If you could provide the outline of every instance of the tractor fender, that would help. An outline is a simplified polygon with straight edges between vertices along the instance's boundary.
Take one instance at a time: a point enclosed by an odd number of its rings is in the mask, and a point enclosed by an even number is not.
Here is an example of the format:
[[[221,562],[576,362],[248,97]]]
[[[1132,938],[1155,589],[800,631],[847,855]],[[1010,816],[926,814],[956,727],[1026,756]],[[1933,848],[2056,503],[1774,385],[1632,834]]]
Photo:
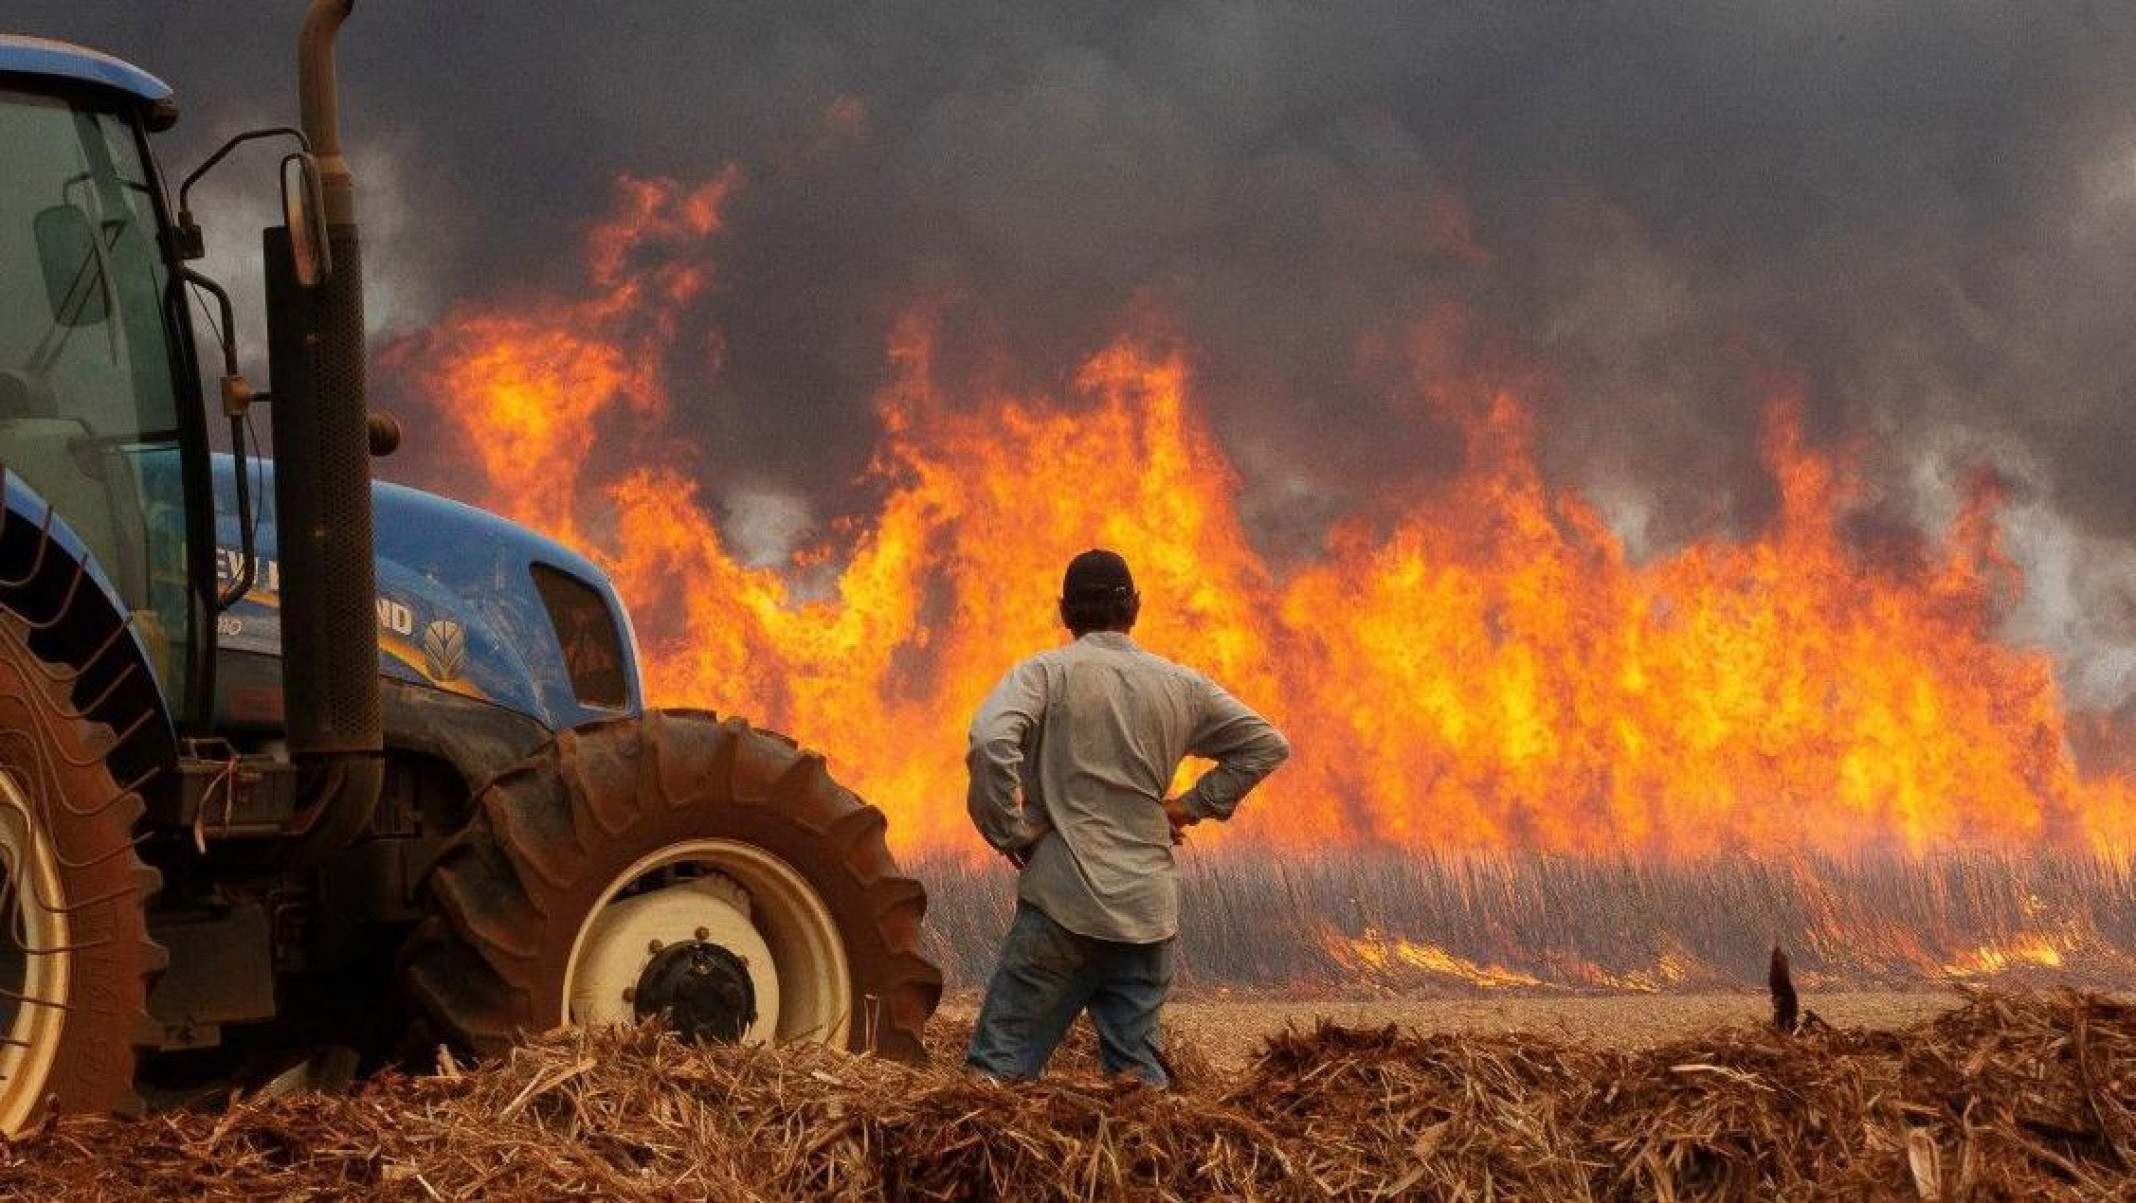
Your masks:
[[[28,620],[31,648],[44,660],[75,673],[71,700],[90,720],[109,724],[120,745],[110,761],[121,782],[146,781],[156,770],[175,764],[177,745],[172,704],[148,640],[161,635],[143,629],[92,552],[66,519],[18,474],[0,467],[4,485],[4,513],[0,513],[0,605]]]

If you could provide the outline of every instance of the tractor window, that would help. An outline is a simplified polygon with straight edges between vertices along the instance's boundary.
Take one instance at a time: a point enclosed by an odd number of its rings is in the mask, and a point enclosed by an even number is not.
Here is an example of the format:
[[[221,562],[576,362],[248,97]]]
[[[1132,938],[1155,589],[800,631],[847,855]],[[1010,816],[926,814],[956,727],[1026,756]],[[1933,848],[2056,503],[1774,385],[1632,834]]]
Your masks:
[[[628,703],[621,644],[615,621],[601,594],[584,583],[552,567],[538,563],[531,566],[532,576],[556,632],[576,699],[589,707],[620,709]]]
[[[189,607],[176,379],[165,305],[166,269],[160,257],[154,187],[132,125],[118,113],[53,96],[0,89],[0,309],[0,464],[35,488],[85,542],[132,612],[168,692],[182,695]]]

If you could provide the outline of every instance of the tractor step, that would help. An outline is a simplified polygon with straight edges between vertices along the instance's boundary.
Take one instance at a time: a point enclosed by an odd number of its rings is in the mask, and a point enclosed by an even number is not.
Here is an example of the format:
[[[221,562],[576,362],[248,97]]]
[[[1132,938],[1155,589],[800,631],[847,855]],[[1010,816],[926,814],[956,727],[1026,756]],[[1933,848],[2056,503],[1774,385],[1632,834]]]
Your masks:
[[[189,740],[179,763],[179,789],[162,794],[149,813],[149,821],[159,827],[192,829],[198,841],[221,838],[255,838],[280,836],[295,808],[297,795],[297,766],[275,756],[263,754],[239,754],[221,740]]]
[[[151,990],[147,1007],[161,1029],[157,1046],[165,1050],[212,1047],[220,1042],[223,1025],[271,1019],[276,1013],[275,979],[270,954],[270,917],[258,902],[179,913],[151,913],[150,935],[170,952],[170,962]]]

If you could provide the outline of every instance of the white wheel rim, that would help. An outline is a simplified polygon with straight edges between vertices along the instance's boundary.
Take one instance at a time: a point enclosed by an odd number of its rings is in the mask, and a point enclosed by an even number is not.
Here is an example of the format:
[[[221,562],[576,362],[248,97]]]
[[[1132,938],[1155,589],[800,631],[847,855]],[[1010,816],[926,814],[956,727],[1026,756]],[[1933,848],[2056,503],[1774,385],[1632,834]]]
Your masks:
[[[853,1006],[849,964],[835,920],[817,890],[791,864],[759,847],[728,839],[704,839],[671,844],[650,853],[616,875],[601,894],[576,934],[558,1003],[560,1024],[628,1022],[634,1018],[634,1004],[625,997],[653,958],[652,940],[667,944],[700,938],[728,949],[744,961],[757,997],[757,1018],[742,1038],[748,1042],[821,1041],[841,1046],[848,1041]],[[650,889],[629,890],[650,874],[685,867],[725,879],[740,890],[725,889],[699,876]]]
[[[6,1015],[5,1043],[0,1045],[0,1133],[17,1134],[30,1122],[42,1101],[66,1016],[71,967],[65,895],[46,830],[12,773],[0,772],[0,867],[6,879],[0,885],[0,984],[0,1014]]]

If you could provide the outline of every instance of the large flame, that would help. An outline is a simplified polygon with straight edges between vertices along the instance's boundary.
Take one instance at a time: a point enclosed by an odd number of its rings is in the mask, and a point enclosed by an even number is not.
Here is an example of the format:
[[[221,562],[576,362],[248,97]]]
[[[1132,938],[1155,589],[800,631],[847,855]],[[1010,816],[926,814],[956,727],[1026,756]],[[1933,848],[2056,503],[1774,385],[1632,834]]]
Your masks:
[[[937,396],[927,320],[901,322],[888,352],[894,381],[877,400],[879,509],[780,567],[749,567],[727,546],[709,510],[662,364],[683,350],[676,314],[713,283],[710,251],[739,178],[730,171],[701,186],[626,178],[614,213],[589,234],[585,292],[505,308],[471,304],[391,350],[387,362],[427,390],[480,474],[437,483],[579,547],[613,572],[643,639],[651,700],[743,713],[825,750],[839,776],[888,811],[899,847],[975,847],[962,809],[964,724],[985,692],[1011,663],[1060,639],[1052,598],[1064,560],[1092,544],[1117,548],[1133,563],[1148,603],[1138,639],[1223,681],[1287,728],[1296,759],[1219,839],[1695,855],[1730,849],[1919,852],[1942,845],[2124,845],[2132,811],[2128,781],[2077,773],[2048,660],[1994,638],[1996,604],[2022,583],[1997,545],[1993,490],[1983,487],[1929,555],[1885,563],[1854,548],[1840,529],[1854,495],[1843,463],[1803,445],[1787,395],[1775,396],[1763,452],[1782,501],[1768,528],[1747,538],[1710,537],[1638,564],[1590,503],[1546,485],[1531,456],[1527,412],[1512,392],[1486,390],[1455,416],[1465,436],[1466,463],[1447,484],[1418,488],[1397,520],[1342,525],[1317,563],[1279,574],[1255,550],[1237,512],[1238,479],[1203,421],[1186,359],[1126,342],[1096,351],[1061,396]],[[835,586],[804,592],[795,582],[834,563]]]

